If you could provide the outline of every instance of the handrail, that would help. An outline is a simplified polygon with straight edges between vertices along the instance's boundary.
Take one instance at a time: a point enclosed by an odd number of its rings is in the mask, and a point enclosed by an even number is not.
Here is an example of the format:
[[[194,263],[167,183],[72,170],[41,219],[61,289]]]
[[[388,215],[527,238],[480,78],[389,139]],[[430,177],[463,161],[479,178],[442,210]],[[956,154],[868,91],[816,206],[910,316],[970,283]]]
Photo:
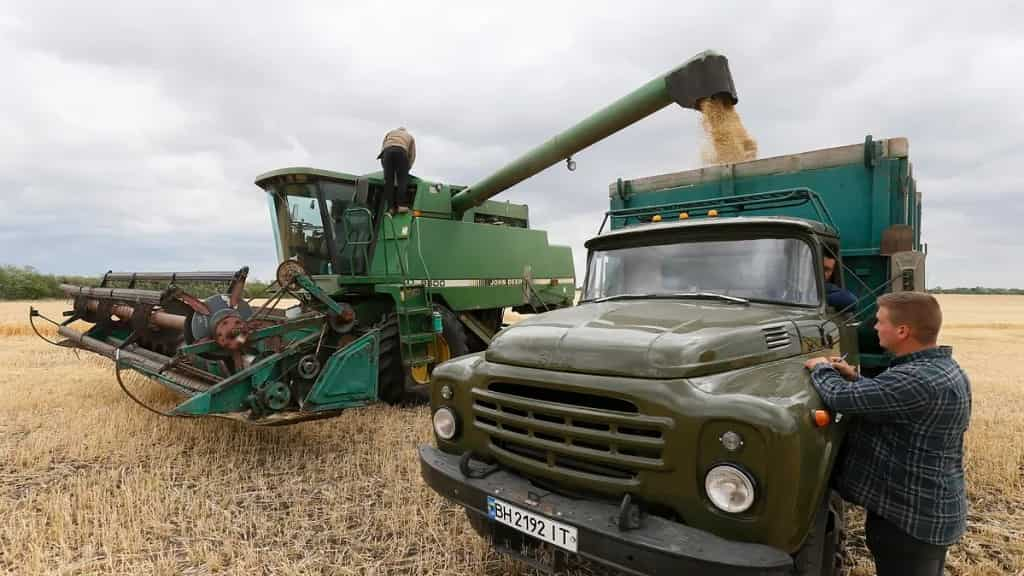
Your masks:
[[[827,207],[817,193],[810,188],[800,187],[758,193],[667,203],[663,204],[606,211],[598,233],[602,233],[609,220],[613,221],[634,218],[640,219],[669,212],[690,212],[697,209],[716,210],[720,212],[735,213],[751,210],[797,206],[810,203],[816,214],[819,221],[837,231],[839,231]]]

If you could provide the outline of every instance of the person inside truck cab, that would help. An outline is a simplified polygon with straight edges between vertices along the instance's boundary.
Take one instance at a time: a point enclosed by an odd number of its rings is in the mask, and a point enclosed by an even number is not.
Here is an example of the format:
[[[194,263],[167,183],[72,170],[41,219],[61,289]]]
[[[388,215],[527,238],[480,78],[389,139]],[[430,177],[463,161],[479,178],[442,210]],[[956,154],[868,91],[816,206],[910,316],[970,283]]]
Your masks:
[[[837,263],[837,259],[826,253],[823,260],[823,265],[826,294],[826,302],[828,306],[839,311],[853,312],[853,306],[857,300],[856,296],[848,290],[839,286],[832,281]]]

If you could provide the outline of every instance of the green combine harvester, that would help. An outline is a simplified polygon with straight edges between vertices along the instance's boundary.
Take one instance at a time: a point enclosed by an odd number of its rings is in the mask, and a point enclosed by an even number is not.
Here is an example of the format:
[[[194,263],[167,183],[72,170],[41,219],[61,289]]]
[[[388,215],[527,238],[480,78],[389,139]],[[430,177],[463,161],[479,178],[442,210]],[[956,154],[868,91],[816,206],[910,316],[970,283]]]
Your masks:
[[[248,268],[225,272],[107,273],[99,286],[61,286],[74,305],[59,323],[31,309],[30,316],[57,324],[64,345],[88,350],[114,360],[116,378],[126,393],[138,400],[121,379],[122,369],[134,370],[186,398],[165,416],[228,416],[256,424],[280,424],[333,416],[343,410],[382,401],[395,403],[424,391],[434,367],[447,359],[485,349],[501,327],[504,308],[533,313],[572,305],[577,284],[569,247],[549,245],[546,232],[530,229],[527,205],[491,201],[491,197],[561,161],[573,169],[571,155],[674,102],[695,110],[700,99],[717,95],[736,102],[726,58],[708,51],[643,86],[469,187],[410,178],[411,212],[391,215],[383,207],[381,174],[357,175],[303,167],[280,169],[258,176],[255,183],[267,193],[279,264],[274,281],[262,300],[243,299]],[[70,326],[79,319],[93,324],[84,334]],[[286,298],[298,304],[283,310],[279,304]]]

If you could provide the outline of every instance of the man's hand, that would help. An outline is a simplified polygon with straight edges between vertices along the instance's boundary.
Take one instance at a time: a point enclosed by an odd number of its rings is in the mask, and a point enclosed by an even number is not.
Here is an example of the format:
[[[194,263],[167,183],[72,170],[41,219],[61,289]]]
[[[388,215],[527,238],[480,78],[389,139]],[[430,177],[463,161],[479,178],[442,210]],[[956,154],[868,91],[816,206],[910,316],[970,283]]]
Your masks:
[[[847,363],[840,357],[830,357],[829,361],[832,367],[845,379],[850,381],[854,381],[860,378],[856,368]]]
[[[816,357],[810,359],[806,361],[804,365],[807,370],[812,370],[818,366],[823,364],[827,365],[831,363],[830,359],[825,357]]]

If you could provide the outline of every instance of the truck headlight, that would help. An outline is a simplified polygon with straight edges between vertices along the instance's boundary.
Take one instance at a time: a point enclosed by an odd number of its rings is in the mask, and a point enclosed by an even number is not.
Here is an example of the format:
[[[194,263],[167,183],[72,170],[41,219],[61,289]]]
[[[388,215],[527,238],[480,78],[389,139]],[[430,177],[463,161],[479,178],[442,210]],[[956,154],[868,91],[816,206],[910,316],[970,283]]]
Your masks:
[[[753,481],[745,472],[732,465],[719,465],[709,471],[705,479],[705,490],[712,503],[721,510],[731,513],[740,513],[746,511],[753,503],[755,495]]]
[[[439,437],[445,440],[451,440],[455,435],[457,431],[457,421],[453,412],[449,408],[443,407],[434,412],[433,419],[433,424],[435,432]]]

